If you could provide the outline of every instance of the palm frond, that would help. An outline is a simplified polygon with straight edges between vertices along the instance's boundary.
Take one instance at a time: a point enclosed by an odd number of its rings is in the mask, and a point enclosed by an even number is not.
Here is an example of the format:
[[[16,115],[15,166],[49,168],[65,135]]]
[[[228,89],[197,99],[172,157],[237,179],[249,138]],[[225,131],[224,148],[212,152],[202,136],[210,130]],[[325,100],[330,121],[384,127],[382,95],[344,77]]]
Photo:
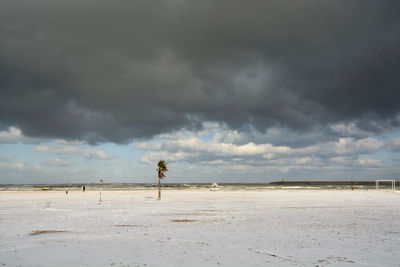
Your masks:
[[[162,172],[168,171],[167,164],[164,160],[160,160],[158,163],[158,167],[160,171],[164,171]]]

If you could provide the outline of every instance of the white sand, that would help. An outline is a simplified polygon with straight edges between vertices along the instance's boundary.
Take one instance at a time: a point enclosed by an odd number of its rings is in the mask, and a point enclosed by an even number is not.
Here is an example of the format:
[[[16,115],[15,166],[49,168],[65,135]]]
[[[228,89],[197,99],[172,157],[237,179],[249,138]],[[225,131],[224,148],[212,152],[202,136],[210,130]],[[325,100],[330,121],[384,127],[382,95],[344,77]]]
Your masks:
[[[155,190],[142,191],[103,191],[103,204],[98,206],[98,192],[71,192],[67,195],[60,191],[36,192],[0,192],[0,265],[13,266],[113,266],[266,266],[400,266],[400,193],[386,191],[292,190],[236,191],[182,190],[168,190],[163,192],[163,200],[157,202]],[[35,231],[66,231],[45,233],[30,235]]]

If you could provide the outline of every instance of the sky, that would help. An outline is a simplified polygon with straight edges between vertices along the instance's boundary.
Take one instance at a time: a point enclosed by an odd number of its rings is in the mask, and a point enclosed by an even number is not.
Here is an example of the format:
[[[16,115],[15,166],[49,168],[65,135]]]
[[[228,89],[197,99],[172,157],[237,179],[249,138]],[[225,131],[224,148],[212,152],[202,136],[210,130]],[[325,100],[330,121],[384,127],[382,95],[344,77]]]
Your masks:
[[[1,0],[0,9],[0,183],[91,183],[103,178],[105,182],[155,182],[157,160],[166,160],[169,167],[166,182],[182,183],[197,182],[267,182],[284,180],[356,180],[399,179],[400,163],[400,49],[400,1],[304,1],[217,0],[191,1],[182,0],[126,1]]]

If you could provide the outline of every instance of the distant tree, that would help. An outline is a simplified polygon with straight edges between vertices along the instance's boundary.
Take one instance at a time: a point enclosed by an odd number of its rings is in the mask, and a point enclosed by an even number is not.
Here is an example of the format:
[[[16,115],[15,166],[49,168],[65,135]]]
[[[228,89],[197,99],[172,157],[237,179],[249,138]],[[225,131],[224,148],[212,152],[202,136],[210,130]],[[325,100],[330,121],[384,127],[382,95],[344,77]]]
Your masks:
[[[158,169],[163,172],[164,172],[168,171],[167,167],[167,163],[163,160],[160,160],[158,163]]]
[[[164,160],[160,160],[157,165],[158,165],[158,170],[157,168],[158,176],[158,200],[162,199],[161,198],[161,179],[165,178],[164,172],[168,171],[167,164]]]

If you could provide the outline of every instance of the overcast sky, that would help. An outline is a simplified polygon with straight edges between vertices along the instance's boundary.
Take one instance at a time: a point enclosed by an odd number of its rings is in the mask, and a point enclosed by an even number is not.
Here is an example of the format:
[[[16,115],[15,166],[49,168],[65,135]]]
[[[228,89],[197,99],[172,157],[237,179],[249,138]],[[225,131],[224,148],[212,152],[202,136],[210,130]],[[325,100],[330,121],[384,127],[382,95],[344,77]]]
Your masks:
[[[156,162],[163,158],[171,165],[166,182],[267,182],[277,180],[371,180],[381,178],[399,178],[400,166],[400,26],[400,1],[260,1],[209,0],[197,1],[174,0],[156,1],[87,1],[0,0],[0,183],[38,183],[95,182],[102,178],[110,182],[155,182]]]

